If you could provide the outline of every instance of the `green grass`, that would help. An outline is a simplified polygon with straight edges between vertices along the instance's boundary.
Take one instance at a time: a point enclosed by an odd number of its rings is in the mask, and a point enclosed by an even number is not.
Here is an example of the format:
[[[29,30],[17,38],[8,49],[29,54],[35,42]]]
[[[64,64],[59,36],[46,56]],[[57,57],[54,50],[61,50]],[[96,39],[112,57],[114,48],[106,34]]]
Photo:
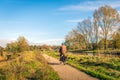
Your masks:
[[[16,57],[15,59],[7,61],[5,61],[3,66],[0,66],[0,80],[60,80],[60,79],[56,72],[49,66],[48,65],[44,58],[40,55],[42,54],[38,54],[37,52],[31,51],[26,51],[28,52],[23,52],[20,57]]]
[[[98,78],[102,80],[120,80],[120,58],[116,57],[106,57],[102,56],[102,57],[97,56],[81,55],[72,54],[68,54],[67,63],[68,64],[86,73],[90,75]],[[59,59],[59,53],[55,52],[45,52],[45,53],[58,59]]]

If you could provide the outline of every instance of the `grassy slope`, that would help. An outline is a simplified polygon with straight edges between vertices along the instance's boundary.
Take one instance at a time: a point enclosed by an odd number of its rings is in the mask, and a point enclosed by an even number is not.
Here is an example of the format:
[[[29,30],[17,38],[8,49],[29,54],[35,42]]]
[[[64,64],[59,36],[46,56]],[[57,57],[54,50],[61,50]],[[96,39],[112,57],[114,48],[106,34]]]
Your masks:
[[[16,58],[12,60],[1,62],[5,65],[1,66],[0,67],[0,80],[60,80],[57,74],[52,68],[48,66],[44,58],[39,54],[36,52],[31,51],[27,52],[21,53],[21,56]]]
[[[120,80],[120,58],[114,58],[116,57],[112,58],[104,57],[99,57],[95,56],[97,57],[93,56],[81,55],[68,54],[68,56],[67,63],[78,69],[83,71],[90,75],[98,78],[104,80]],[[59,59],[59,53],[53,52],[47,52],[45,53],[51,56],[55,57]]]

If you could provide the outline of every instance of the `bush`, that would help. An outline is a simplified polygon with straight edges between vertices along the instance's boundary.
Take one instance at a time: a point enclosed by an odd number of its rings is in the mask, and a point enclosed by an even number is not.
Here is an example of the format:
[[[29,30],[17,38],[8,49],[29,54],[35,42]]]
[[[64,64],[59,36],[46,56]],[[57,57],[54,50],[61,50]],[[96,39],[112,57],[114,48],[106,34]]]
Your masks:
[[[32,51],[29,51],[22,53],[22,55],[16,58],[11,60],[12,61],[7,61],[7,64],[6,61],[4,66],[0,66],[0,80],[27,80],[25,79],[34,80],[59,80],[59,78],[56,72],[52,71],[54,70],[50,68],[47,64],[44,58],[39,54]]]

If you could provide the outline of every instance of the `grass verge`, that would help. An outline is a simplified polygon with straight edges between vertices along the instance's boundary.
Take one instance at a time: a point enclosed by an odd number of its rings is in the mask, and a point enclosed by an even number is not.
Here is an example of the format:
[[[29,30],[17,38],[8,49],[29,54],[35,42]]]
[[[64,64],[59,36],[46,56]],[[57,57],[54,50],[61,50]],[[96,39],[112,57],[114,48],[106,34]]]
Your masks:
[[[86,55],[82,55],[68,54],[67,60],[67,64],[68,64],[88,74],[95,77],[100,79],[103,80],[120,80],[120,58],[110,57],[109,58],[105,57],[92,56]],[[51,56],[59,59],[59,53],[55,52],[44,52],[47,54]]]
[[[41,55],[34,51],[29,51],[21,53],[21,56],[16,58],[12,60],[1,62],[5,64],[2,66],[0,66],[0,80],[60,80],[60,79],[56,72],[49,66],[48,65],[45,60]]]

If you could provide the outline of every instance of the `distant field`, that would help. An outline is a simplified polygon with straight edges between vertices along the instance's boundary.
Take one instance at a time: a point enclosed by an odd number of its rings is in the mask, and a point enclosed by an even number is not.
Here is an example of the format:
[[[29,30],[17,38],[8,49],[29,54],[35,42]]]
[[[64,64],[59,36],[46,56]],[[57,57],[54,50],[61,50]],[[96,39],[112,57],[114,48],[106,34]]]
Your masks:
[[[72,66],[90,75],[98,78],[104,80],[120,80],[120,58],[118,57],[102,56],[96,56],[86,55],[82,55],[68,54],[67,63]],[[55,57],[59,59],[59,53],[55,52],[44,52],[47,54],[51,56]]]
[[[1,61],[0,64],[1,64],[0,67],[0,80],[60,80],[60,79],[57,74],[52,68],[48,66],[45,60],[41,55],[36,52],[32,51],[29,51],[21,53],[21,56],[17,57],[14,59],[13,59],[6,61]]]

